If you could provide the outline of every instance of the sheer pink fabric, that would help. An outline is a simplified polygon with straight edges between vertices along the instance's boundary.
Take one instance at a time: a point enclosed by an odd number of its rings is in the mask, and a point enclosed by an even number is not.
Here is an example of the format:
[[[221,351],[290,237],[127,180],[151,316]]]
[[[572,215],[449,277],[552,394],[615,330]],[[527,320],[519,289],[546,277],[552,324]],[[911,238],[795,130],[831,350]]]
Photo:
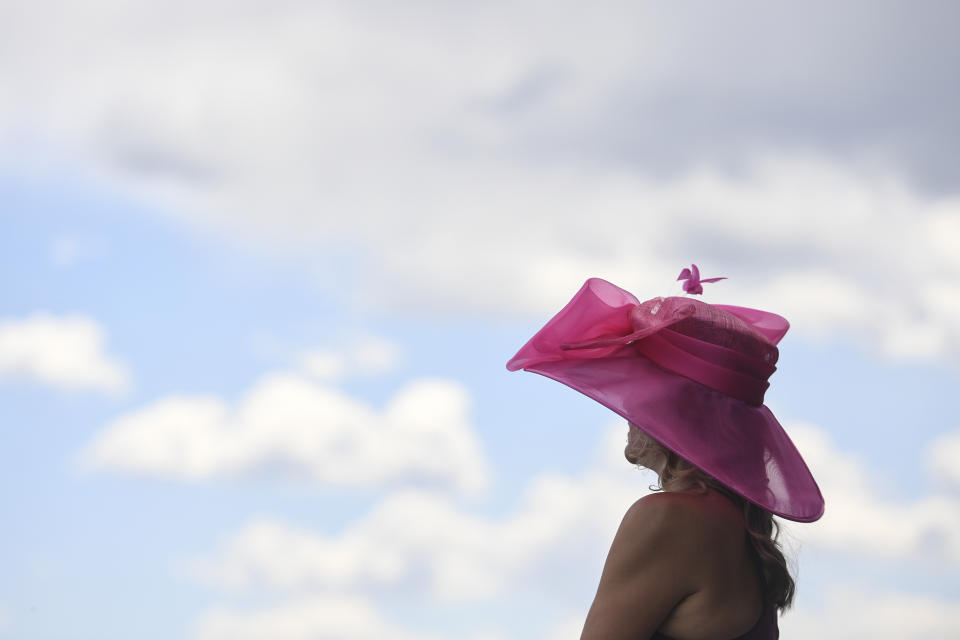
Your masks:
[[[540,330],[507,364],[508,370],[524,369],[552,378],[587,395],[642,428],[649,435],[747,499],[784,518],[804,522],[819,519],[824,509],[822,494],[799,453],[771,412],[763,404],[763,396],[778,358],[777,344],[790,325],[777,314],[734,306],[712,305],[690,298],[655,298],[641,303],[633,295],[599,278],[589,279],[569,303]]]

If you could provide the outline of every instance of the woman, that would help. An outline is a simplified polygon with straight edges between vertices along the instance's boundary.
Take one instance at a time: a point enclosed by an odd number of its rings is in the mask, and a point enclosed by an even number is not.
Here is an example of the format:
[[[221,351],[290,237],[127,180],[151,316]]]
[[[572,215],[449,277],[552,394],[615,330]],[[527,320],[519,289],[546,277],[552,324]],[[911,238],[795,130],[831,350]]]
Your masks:
[[[790,326],[782,316],[754,309],[708,304],[689,297],[654,298],[643,302],[608,282],[593,277],[507,364],[509,370],[525,369],[550,377],[587,395],[629,420],[627,459],[657,472],[662,491],[638,500],[627,513],[615,536],[581,640],[634,640],[664,638],[679,640],[772,640],[778,637],[776,614],[791,604],[794,586],[777,543],[772,514],[803,523],[820,518],[825,507],[819,488],[787,434],[762,401],[779,355],[776,345]],[[688,293],[703,292],[696,265],[680,273]]]

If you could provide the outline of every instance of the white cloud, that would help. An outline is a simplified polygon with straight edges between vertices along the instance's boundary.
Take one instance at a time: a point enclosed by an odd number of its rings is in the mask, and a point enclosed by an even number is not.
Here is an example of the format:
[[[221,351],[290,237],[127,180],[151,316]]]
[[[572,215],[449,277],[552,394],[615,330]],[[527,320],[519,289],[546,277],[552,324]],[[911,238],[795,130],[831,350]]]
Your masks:
[[[395,371],[403,359],[403,352],[399,345],[388,339],[378,335],[353,331],[344,332],[322,345],[305,348],[267,331],[258,331],[251,337],[251,345],[255,353],[265,360],[274,363],[281,363],[285,366],[294,366],[302,372],[322,382],[333,383],[351,377],[379,375]]]
[[[874,587],[842,585],[829,588],[822,596],[821,606],[801,604],[780,618],[781,636],[785,638],[816,638],[826,640],[851,640],[863,638],[874,640],[919,640],[956,638],[960,623],[960,602],[939,596],[909,593],[901,591],[884,591]]]
[[[545,635],[544,640],[575,640],[579,639],[582,633],[587,612],[586,607],[581,615],[572,616],[566,620],[557,624]]]
[[[304,352],[299,359],[301,369],[306,373],[320,380],[331,381],[340,379],[343,375],[346,368],[346,363],[343,355],[327,350],[314,349]]]
[[[401,351],[397,345],[381,337],[372,335],[362,335],[347,339],[343,347],[336,349],[309,349],[301,353],[297,359],[302,370],[312,376],[325,381],[337,380],[347,375],[375,375],[391,371],[400,363]]]
[[[306,531],[269,518],[253,521],[229,539],[216,554],[193,562],[191,569],[200,580],[229,589],[273,589],[294,593],[316,589],[421,592],[436,600],[469,600],[489,598],[526,584],[539,584],[541,588],[555,588],[558,573],[566,585],[594,580],[610,540],[627,506],[646,493],[651,477],[641,477],[622,459],[623,429],[619,424],[606,438],[594,465],[575,478],[550,473],[536,477],[523,491],[516,509],[504,517],[489,517],[463,511],[449,498],[417,491],[393,492],[363,517],[333,536]],[[930,495],[905,505],[884,500],[870,489],[868,475],[855,457],[836,450],[822,429],[797,424],[789,430],[817,478],[828,502],[826,516],[814,524],[786,523],[788,553],[794,558],[800,549],[791,549],[790,539],[799,540],[806,553],[829,550],[891,561],[908,560],[960,563],[960,505],[945,496]]]
[[[791,536],[804,543],[857,555],[892,560],[919,561],[960,565],[960,501],[955,496],[933,493],[921,496],[910,502],[895,501],[884,497],[872,483],[873,475],[856,456],[836,449],[826,431],[813,426],[797,424],[790,427],[791,437],[803,455],[820,486],[826,501],[826,512],[819,521],[809,524],[786,523]]]
[[[928,464],[931,471],[937,479],[954,488],[960,489],[960,429],[943,435],[930,445],[928,452]]]
[[[0,319],[0,376],[16,377],[71,390],[88,390],[120,394],[130,389],[131,373],[119,359],[105,352],[105,329],[92,318],[77,314],[57,315],[39,312],[22,319]]]
[[[355,366],[359,371],[370,374],[385,372],[391,370],[400,362],[400,350],[396,345],[384,339],[373,336],[367,336],[355,345],[351,354],[351,358]]]
[[[479,633],[454,638],[448,635],[418,633],[402,629],[396,624],[385,619],[374,605],[363,597],[342,595],[316,595],[303,597],[271,607],[252,611],[225,607],[214,608],[204,613],[194,626],[193,637],[197,640],[383,640],[387,638],[394,640],[497,640],[503,637]]]
[[[378,640],[389,637],[411,638],[403,633],[397,634],[372,605],[362,599],[343,597],[328,597],[324,598],[307,598],[262,611],[249,612],[220,608],[209,611],[196,623],[195,637],[199,640],[305,640],[325,638],[362,639]]]
[[[573,562],[555,557],[558,549],[584,544],[599,561],[625,510],[646,486],[614,485],[605,478],[584,478],[580,483],[563,477],[542,477],[526,490],[522,507],[508,519],[491,519],[466,513],[441,496],[420,492],[397,492],[389,496],[363,518],[335,537],[328,537],[270,520],[253,521],[231,538],[217,556],[194,562],[191,569],[200,580],[232,589],[266,588],[294,592],[315,589],[340,590],[350,589],[419,591],[443,602],[491,598],[524,581],[535,580],[536,571],[550,564]]]
[[[517,635],[495,631],[476,630],[465,634],[435,633],[422,632],[406,629],[385,617],[372,601],[357,595],[311,594],[294,598],[274,606],[256,609],[220,606],[207,610],[194,623],[191,636],[194,640],[382,640],[386,638],[395,640],[517,640]],[[580,636],[584,617],[578,617],[553,627],[541,640],[574,640]]]
[[[531,587],[538,599],[556,597],[557,581],[586,585],[597,579],[610,540],[628,506],[646,491],[650,476],[639,473],[622,459],[626,428],[619,422],[603,440],[591,469],[576,478],[542,474],[524,489],[517,509],[509,516],[490,518],[462,511],[451,499],[432,493],[407,490],[392,493],[369,513],[334,536],[324,536],[270,519],[255,519],[227,541],[214,555],[188,562],[185,568],[198,580],[227,590],[275,590],[289,596],[287,603],[267,610],[220,609],[204,614],[197,622],[197,639],[278,637],[356,638],[435,638],[394,627],[389,632],[373,603],[392,594],[426,598],[438,607],[476,599],[505,598]],[[543,640],[564,640],[578,637],[589,602],[584,602],[582,615],[571,615],[569,605],[564,605],[565,619],[556,624],[545,618]],[[489,629],[469,634],[469,640],[517,638],[508,629]],[[347,604],[328,620],[321,613],[342,599]],[[358,601],[350,594],[364,594],[371,601]]]
[[[4,43],[17,65],[0,66],[0,90],[16,98],[0,106],[0,134],[12,151],[0,161],[11,173],[65,158],[89,179],[149,200],[188,224],[285,257],[296,256],[330,288],[352,283],[344,302],[433,313],[543,314],[556,310],[588,275],[605,276],[645,297],[662,293],[683,265],[695,260],[732,279],[717,287],[717,298],[771,308],[788,316],[797,332],[831,336],[848,333],[865,346],[896,357],[938,358],[960,354],[960,257],[960,204],[955,195],[925,196],[897,168],[919,162],[925,171],[956,176],[942,137],[958,105],[933,71],[956,50],[956,40],[933,13],[903,14],[851,5],[796,14],[758,4],[743,24],[707,4],[692,12],[633,2],[566,6],[563,19],[544,25],[539,3],[514,3],[506,22],[498,5],[414,5],[402,21],[354,4],[236,6],[210,1],[162,12],[146,2],[117,10],[111,2],[47,3],[48,10],[16,12],[5,25]],[[915,117],[887,99],[890,86],[913,87],[938,114]],[[891,47],[888,35],[906,21],[923,22],[925,48]],[[768,44],[760,57],[742,43]],[[345,280],[342,264],[358,265]],[[877,78],[877,67],[899,75]],[[811,54],[809,36],[823,46]],[[874,118],[849,118],[868,109]]]
[[[427,483],[469,492],[481,490],[488,482],[488,469],[468,419],[469,397],[463,386],[451,381],[435,379],[415,380],[399,390],[380,412],[333,388],[293,373],[278,372],[261,376],[232,408],[216,396],[169,396],[116,419],[104,427],[79,457],[83,467],[194,480],[277,471],[300,474],[323,484],[344,487],[374,487],[404,481]]]
[[[233,589],[266,588],[294,592],[316,589],[341,591],[359,589],[379,591],[386,589],[423,592],[435,599],[458,601],[493,597],[530,581],[548,583],[561,566],[561,575],[584,570],[586,580],[594,579],[611,538],[628,506],[647,492],[650,477],[639,475],[622,457],[625,428],[619,424],[604,441],[596,466],[576,478],[547,473],[536,478],[524,490],[517,509],[507,517],[491,518],[463,511],[447,497],[418,491],[392,492],[369,513],[331,538],[268,519],[253,521],[236,534],[214,556],[192,562],[192,572],[203,581]],[[583,555],[588,559],[582,564],[576,559]]]

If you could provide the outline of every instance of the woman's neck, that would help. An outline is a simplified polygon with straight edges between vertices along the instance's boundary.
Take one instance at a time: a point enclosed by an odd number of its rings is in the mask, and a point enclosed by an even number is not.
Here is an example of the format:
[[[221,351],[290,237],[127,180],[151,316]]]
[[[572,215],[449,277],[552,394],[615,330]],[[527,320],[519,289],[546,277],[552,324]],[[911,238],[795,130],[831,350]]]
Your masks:
[[[702,484],[694,480],[687,478],[680,479],[672,478],[665,483],[661,480],[660,484],[663,491],[668,492],[684,492],[702,489]]]

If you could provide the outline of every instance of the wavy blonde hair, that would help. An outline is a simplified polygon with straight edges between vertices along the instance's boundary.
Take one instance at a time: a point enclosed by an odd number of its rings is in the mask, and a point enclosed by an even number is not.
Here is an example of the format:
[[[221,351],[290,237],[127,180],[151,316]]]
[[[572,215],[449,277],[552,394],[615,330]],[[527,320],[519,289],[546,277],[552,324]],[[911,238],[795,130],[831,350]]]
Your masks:
[[[780,527],[770,512],[743,498],[686,460],[665,447],[633,424],[629,428],[638,430],[638,436],[630,439],[625,453],[629,461],[648,468],[658,473],[658,484],[649,488],[655,491],[663,491],[670,487],[688,487],[700,492],[713,490],[724,495],[740,508],[749,539],[762,573],[765,600],[776,605],[779,610],[784,611],[792,605],[795,589],[795,585],[779,540]]]

